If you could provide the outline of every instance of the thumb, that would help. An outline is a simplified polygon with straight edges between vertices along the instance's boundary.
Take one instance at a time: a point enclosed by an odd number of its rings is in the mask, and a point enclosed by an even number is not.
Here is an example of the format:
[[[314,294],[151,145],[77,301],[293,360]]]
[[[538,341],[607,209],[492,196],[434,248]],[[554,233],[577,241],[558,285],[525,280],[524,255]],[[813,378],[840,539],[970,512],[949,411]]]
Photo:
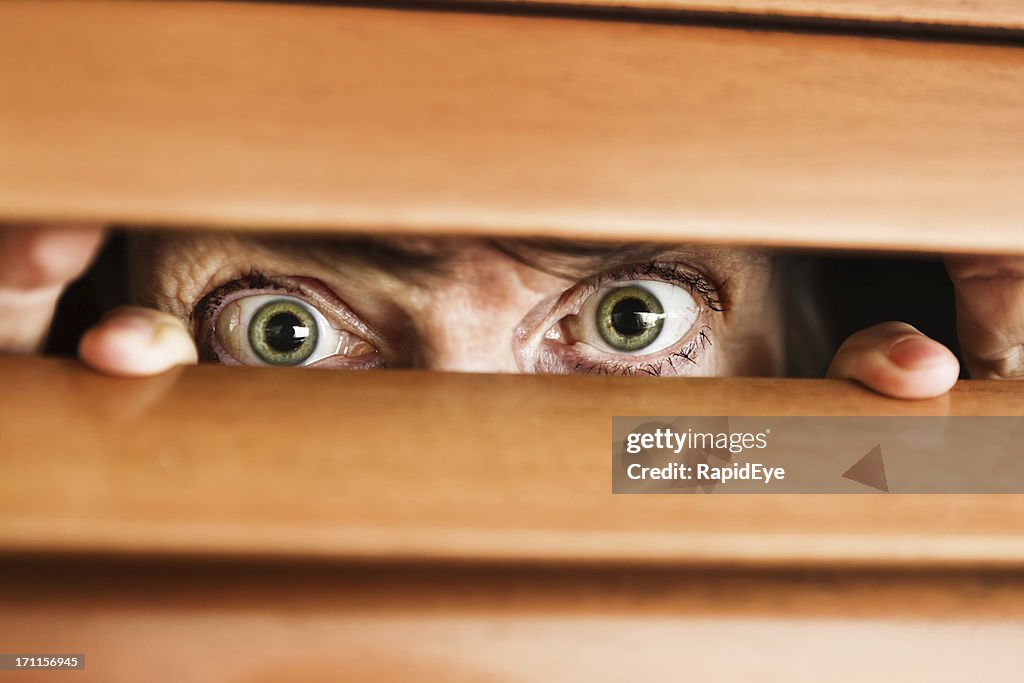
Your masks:
[[[932,398],[946,393],[956,382],[959,372],[959,362],[952,352],[940,343],[931,339],[910,325],[902,322],[886,322],[862,330],[852,335],[840,346],[827,373],[828,378],[853,379],[880,393],[894,398],[913,399]]]
[[[125,377],[141,377],[159,374],[176,366],[195,364],[198,358],[197,350],[191,334],[179,320],[171,315],[157,310],[139,307],[121,307],[110,312],[84,334],[79,344],[79,357],[85,363],[103,374]]]

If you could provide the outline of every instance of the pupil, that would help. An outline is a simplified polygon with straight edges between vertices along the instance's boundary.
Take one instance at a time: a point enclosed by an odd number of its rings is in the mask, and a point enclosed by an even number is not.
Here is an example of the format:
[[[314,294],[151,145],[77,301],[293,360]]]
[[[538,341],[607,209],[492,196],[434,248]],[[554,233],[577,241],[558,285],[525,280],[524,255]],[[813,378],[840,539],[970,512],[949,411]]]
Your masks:
[[[611,324],[617,332],[625,336],[637,336],[650,327],[645,322],[641,314],[651,312],[648,306],[638,298],[627,298],[620,301],[613,306],[611,313]]]
[[[264,340],[268,347],[280,353],[289,353],[299,348],[309,336],[309,330],[296,315],[286,312],[274,314],[267,322],[264,329]]]

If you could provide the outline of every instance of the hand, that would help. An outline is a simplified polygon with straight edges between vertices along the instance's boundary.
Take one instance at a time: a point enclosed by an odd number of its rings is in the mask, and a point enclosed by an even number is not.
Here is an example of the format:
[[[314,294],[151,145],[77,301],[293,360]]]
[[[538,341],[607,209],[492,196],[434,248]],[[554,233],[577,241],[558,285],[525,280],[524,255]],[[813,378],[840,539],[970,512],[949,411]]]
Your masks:
[[[67,285],[85,271],[94,258],[104,237],[103,226],[70,224],[3,228],[0,232],[0,317],[8,323],[0,327],[0,351],[11,353],[39,353],[45,343],[59,297]],[[195,363],[198,357],[191,337],[178,320],[172,316],[153,310],[126,306],[111,312],[84,335],[79,347],[79,355],[84,362],[103,373],[120,376],[141,376],[157,374],[179,364]]]
[[[967,370],[973,378],[998,379],[1024,379],[1024,257],[947,257],[947,268],[955,288],[959,339]],[[828,377],[854,379],[883,394],[898,398],[918,399],[938,396],[948,391],[954,384],[959,373],[959,363],[950,350],[905,323],[888,322],[854,333],[839,349],[828,371]]]

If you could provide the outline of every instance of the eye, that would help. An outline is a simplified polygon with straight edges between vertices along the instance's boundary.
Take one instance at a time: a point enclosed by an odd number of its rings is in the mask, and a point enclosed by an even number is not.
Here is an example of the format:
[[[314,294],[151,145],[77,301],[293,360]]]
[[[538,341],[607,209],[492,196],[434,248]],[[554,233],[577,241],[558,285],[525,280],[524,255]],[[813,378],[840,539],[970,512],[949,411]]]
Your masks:
[[[287,299],[277,299],[262,305],[251,318],[248,327],[248,338],[251,348],[261,360],[269,364],[278,365],[295,365],[307,361],[316,349],[319,336],[320,323],[315,313],[297,300]]]
[[[364,367],[380,365],[380,355],[376,347],[354,332],[334,324],[316,307],[298,297],[275,294],[254,294],[235,298],[220,306],[210,321],[212,329],[210,344],[213,355],[217,360],[253,365],[294,366],[310,365],[330,359],[335,364]]]
[[[683,339],[694,326],[700,315],[702,309],[689,290],[673,283],[651,280],[613,282],[602,286],[585,301],[574,324],[573,335],[577,341],[589,344],[609,353],[637,355],[654,353],[674,345]]]
[[[726,308],[726,292],[701,270],[691,264],[679,262],[650,262],[624,266],[583,281],[555,296],[540,302],[522,321],[516,331],[517,364],[527,372],[567,374],[680,375],[712,375],[719,370],[720,356],[713,348],[712,338],[724,323],[719,316]]]
[[[635,286],[626,286],[611,290],[603,296],[597,307],[595,321],[599,332],[604,341],[616,349],[624,351],[633,351],[647,347],[656,341],[664,327],[665,313],[660,301],[656,296],[641,287]]]

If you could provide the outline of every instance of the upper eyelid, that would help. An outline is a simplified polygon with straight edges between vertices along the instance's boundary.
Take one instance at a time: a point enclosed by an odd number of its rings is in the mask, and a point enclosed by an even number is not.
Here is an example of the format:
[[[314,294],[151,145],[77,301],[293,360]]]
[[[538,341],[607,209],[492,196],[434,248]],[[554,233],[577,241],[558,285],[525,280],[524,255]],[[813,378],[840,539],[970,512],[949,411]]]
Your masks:
[[[271,276],[252,268],[249,273],[220,284],[205,294],[194,307],[191,316],[194,328],[202,321],[208,321],[229,302],[249,296],[270,292],[295,298],[317,309],[329,320],[352,333],[362,337],[379,348],[383,341],[380,335],[358,314],[331,289],[321,281],[301,276]],[[306,279],[314,283],[325,291],[320,292],[304,284],[300,279]],[[231,296],[240,291],[240,296]]]
[[[590,295],[608,282],[618,280],[639,280],[645,277],[664,281],[688,287],[691,292],[700,295],[705,304],[712,311],[723,312],[729,309],[723,296],[723,287],[717,284],[699,268],[682,261],[652,261],[644,263],[628,264],[605,271],[582,282],[577,287],[583,286],[583,296]]]
[[[189,312],[189,322],[194,323],[214,309],[214,295],[226,297],[235,292],[246,289],[257,290],[261,288],[257,283],[271,283],[269,287],[265,284],[262,288],[271,288],[289,294],[293,293],[287,285],[271,278],[254,268],[250,268],[248,272],[242,273],[236,270],[232,269],[227,276],[212,275],[200,290],[201,294],[192,302]],[[222,307],[226,301],[222,298],[216,307]]]

